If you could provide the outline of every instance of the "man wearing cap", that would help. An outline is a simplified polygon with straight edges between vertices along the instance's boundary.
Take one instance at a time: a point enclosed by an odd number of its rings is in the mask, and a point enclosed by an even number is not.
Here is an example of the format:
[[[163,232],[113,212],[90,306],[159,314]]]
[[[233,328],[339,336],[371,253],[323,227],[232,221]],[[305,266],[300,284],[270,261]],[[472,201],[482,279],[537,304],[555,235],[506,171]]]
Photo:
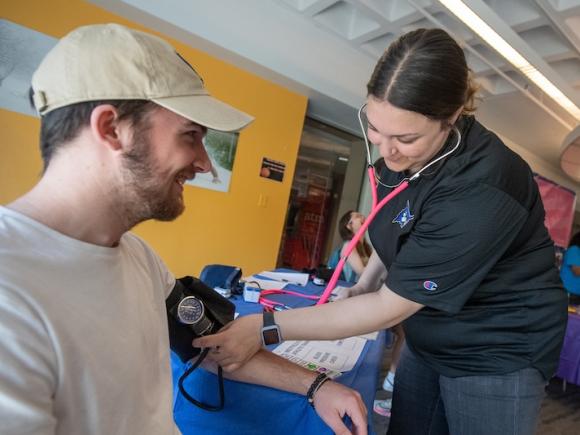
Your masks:
[[[144,241],[128,231],[135,225],[150,218],[170,222],[183,212],[183,183],[211,167],[202,140],[207,128],[236,132],[252,121],[251,117],[211,97],[194,69],[181,58],[169,44],[156,37],[113,24],[81,27],[63,38],[44,59],[32,78],[32,100],[41,117],[41,151],[45,169],[39,182],[26,194],[0,209],[0,419],[3,434],[178,434],[172,415],[172,387],[165,299],[176,282],[161,260]],[[230,377],[306,394],[317,375],[266,352],[261,353]],[[366,411],[358,393],[333,382],[325,382],[314,394],[314,406],[321,417],[336,433],[349,433],[340,418],[349,415],[358,433],[366,433]]]

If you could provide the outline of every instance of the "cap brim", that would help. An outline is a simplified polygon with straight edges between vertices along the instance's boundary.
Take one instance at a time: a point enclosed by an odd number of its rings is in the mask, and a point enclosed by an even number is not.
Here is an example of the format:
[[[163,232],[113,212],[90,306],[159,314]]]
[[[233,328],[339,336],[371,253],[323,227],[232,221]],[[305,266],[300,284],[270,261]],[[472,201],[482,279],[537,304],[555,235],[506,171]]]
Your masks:
[[[253,121],[253,117],[236,109],[229,105],[208,95],[192,95],[176,97],[158,98],[151,99],[156,103],[196,123],[211,129],[227,132],[234,132],[242,129]]]

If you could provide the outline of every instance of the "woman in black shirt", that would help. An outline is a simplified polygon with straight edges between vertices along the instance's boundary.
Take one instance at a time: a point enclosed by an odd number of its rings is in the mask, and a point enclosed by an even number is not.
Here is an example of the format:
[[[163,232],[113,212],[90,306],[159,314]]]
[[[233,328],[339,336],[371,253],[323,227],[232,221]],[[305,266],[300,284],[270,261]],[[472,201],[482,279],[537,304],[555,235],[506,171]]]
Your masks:
[[[385,282],[379,291],[319,306],[275,313],[283,339],[334,339],[384,329],[403,321],[408,344],[400,361],[395,383],[390,434],[533,434],[546,382],[556,369],[566,322],[566,298],[554,264],[554,249],[544,224],[544,209],[529,166],[472,116],[474,89],[461,47],[445,32],[438,29],[419,29],[399,37],[381,57],[367,86],[368,94],[364,115],[368,140],[378,148],[382,157],[378,192],[379,200],[391,192],[393,188],[448,152],[379,212],[369,228],[370,239],[380,260],[374,275]],[[221,347],[215,359],[227,369],[235,368],[259,348],[261,316],[248,316],[235,321],[225,332],[198,340],[197,345]]]

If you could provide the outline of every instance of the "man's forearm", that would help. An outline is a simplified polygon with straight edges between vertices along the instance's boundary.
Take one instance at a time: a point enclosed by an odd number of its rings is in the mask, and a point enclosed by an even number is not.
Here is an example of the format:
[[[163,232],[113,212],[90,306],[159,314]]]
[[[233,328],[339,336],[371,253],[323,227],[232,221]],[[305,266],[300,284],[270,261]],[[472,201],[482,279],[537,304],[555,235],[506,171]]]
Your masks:
[[[260,350],[257,354],[252,357],[246,364],[233,372],[223,373],[226,378],[242,382],[261,385],[282,390],[299,394],[306,395],[310,386],[318,374],[295,364],[271,352],[264,350]],[[216,364],[206,359],[203,364],[204,368],[215,373],[217,372],[217,368]]]
[[[262,385],[302,395],[312,394],[308,399],[322,420],[331,428],[334,433],[351,433],[342,421],[345,416],[349,416],[353,426],[353,433],[367,435],[367,411],[359,393],[336,382],[322,380],[314,390],[310,391],[319,374],[305,369],[274,354],[264,350],[260,350],[244,365],[232,372],[226,373],[225,376],[238,381]],[[217,368],[214,364],[213,371]]]

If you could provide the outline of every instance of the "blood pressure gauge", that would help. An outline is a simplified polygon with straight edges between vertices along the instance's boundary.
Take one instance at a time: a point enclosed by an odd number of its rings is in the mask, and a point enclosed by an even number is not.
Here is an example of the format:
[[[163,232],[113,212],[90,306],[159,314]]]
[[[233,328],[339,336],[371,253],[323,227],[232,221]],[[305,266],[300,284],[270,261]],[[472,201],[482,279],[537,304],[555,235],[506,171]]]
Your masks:
[[[193,296],[187,296],[180,301],[177,307],[177,317],[182,324],[190,325],[195,332],[199,336],[206,334],[213,327],[213,323],[205,315],[205,309],[203,303],[198,299]]]

